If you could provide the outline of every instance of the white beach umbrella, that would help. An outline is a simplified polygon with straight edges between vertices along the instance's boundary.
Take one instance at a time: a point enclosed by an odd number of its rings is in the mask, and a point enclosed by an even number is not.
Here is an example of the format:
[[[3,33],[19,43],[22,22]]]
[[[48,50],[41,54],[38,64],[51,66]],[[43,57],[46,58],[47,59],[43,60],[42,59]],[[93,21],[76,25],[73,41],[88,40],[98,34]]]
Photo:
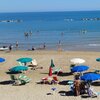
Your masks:
[[[81,64],[85,62],[85,60],[80,58],[74,58],[70,60],[71,63],[76,64]]]

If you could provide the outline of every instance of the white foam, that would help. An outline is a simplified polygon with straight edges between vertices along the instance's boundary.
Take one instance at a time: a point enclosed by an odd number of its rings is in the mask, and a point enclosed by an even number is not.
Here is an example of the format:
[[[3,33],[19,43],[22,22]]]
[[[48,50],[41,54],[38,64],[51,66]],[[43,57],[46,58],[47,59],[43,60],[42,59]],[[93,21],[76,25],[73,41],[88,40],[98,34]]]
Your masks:
[[[100,44],[87,44],[90,46],[100,46]]]

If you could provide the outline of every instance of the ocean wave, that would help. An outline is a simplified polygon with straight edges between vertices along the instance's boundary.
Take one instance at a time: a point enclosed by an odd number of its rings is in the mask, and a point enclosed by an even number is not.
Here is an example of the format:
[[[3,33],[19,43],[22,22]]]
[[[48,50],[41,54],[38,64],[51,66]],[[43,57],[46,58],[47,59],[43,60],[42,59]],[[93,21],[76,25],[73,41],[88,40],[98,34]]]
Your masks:
[[[87,44],[90,46],[100,46],[100,44]]]

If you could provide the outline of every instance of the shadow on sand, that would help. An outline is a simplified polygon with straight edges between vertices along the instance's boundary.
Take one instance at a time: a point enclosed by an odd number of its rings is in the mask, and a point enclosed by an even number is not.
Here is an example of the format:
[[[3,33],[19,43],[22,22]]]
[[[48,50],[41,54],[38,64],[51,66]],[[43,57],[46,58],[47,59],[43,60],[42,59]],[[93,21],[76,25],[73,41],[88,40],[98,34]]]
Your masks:
[[[60,82],[59,81],[59,85],[69,85],[68,82],[73,80],[65,80]]]
[[[67,73],[63,73],[65,72],[58,74],[58,76],[63,76],[61,77],[73,75],[71,72]]]
[[[73,92],[71,91],[59,91],[58,93],[62,96],[74,96]]]
[[[90,85],[96,86],[100,86],[100,81],[96,82],[94,82]]]
[[[21,72],[6,72],[6,74],[19,74],[23,72]]]
[[[4,81],[0,82],[0,85],[8,85],[14,83],[10,80],[6,80],[8,81]]]
[[[48,73],[46,72],[44,73],[39,73],[42,74],[47,74],[48,76]]]
[[[93,96],[91,97],[86,94],[82,95],[81,94],[81,98],[96,98],[98,96]]]

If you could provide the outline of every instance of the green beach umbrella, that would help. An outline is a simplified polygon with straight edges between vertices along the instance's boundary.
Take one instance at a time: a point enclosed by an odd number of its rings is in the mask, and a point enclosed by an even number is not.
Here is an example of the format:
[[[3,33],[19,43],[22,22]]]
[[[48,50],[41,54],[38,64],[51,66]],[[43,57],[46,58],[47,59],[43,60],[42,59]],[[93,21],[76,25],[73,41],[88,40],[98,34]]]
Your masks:
[[[54,62],[53,64],[53,59],[51,59],[51,63],[50,67],[52,68],[55,67]]]
[[[17,72],[24,71],[28,70],[28,67],[26,66],[14,66],[16,67],[12,67],[12,68],[8,70],[11,72]]]
[[[96,61],[100,62],[100,58],[97,58]]]
[[[27,63],[32,61],[32,58],[24,57],[26,58],[21,58],[17,59],[17,61],[23,63]]]

